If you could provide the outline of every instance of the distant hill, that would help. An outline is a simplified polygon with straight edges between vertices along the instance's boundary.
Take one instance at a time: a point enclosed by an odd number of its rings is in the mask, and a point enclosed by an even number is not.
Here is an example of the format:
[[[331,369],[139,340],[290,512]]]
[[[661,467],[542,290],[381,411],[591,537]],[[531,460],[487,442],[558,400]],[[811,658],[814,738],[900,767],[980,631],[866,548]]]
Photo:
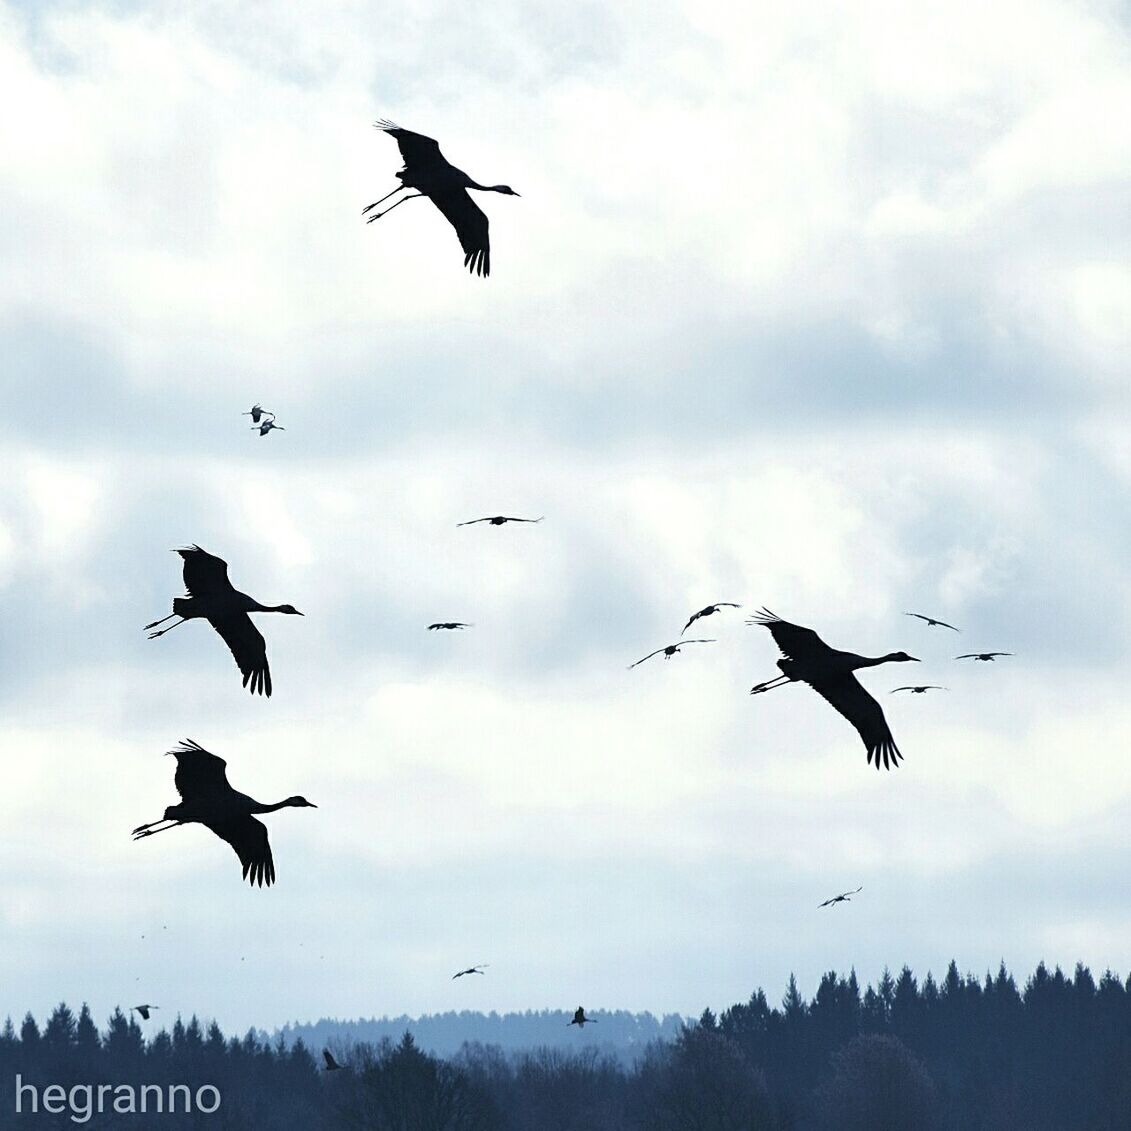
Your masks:
[[[614,1054],[628,1064],[652,1041],[676,1039],[686,1019],[674,1013],[658,1019],[650,1013],[590,1010],[586,1013],[597,1022],[582,1029],[569,1026],[573,1011],[528,1011],[516,1013],[449,1012],[412,1018],[407,1016],[349,1020],[323,1018],[313,1023],[287,1025],[273,1034],[262,1034],[273,1040],[281,1035],[288,1047],[300,1038],[310,1048],[319,1049],[334,1041],[378,1043],[384,1037],[397,1042],[406,1030],[411,1033],[419,1048],[442,1057],[454,1055],[466,1041],[497,1046],[508,1052],[546,1046],[572,1049],[591,1045]]]

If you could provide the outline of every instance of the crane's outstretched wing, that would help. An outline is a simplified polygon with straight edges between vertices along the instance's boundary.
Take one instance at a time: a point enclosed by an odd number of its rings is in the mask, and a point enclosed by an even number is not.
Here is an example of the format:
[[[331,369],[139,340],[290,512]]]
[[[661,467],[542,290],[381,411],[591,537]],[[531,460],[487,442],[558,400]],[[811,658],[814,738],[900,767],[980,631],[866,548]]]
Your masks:
[[[852,674],[848,673],[835,679],[810,685],[857,729],[867,749],[869,764],[875,757],[875,768],[879,770],[881,757],[885,768],[889,769],[897,766],[902,757],[895,743],[879,703],[868,693]]]
[[[407,168],[417,167],[440,163],[446,164],[436,140],[412,131],[398,127],[394,122],[383,119],[375,123],[375,127],[387,133],[395,139]]]
[[[342,1066],[337,1063],[328,1049],[324,1048],[323,1051],[323,1055],[325,1063],[325,1069],[329,1071],[340,1070]]]
[[[271,696],[272,686],[266,651],[265,640],[246,613],[239,613],[232,616],[217,619],[209,618],[209,622],[228,646],[243,676],[243,686],[248,687],[250,692]]]
[[[627,666],[629,670],[642,663],[648,659],[666,650],[666,648],[660,648]]]
[[[465,525],[469,525],[484,522],[490,522],[494,516],[487,516],[473,520],[469,520],[464,522],[456,523],[457,527]]]
[[[269,886],[275,881],[275,871],[266,826],[252,816],[243,816],[229,820],[204,822],[215,834],[232,846],[242,863],[242,876],[250,881],[250,885]]]
[[[174,777],[174,784],[183,801],[209,795],[226,793],[230,788],[226,775],[226,761],[209,752],[192,740],[185,739],[177,749],[168,752],[177,759],[177,767]]]
[[[186,590],[190,596],[206,596],[226,591],[232,588],[227,575],[228,563],[195,545],[175,551],[184,559],[183,577]]]
[[[763,608],[758,614],[748,619],[747,623],[767,627],[781,652],[787,659],[803,660],[820,654],[828,648],[815,631],[783,620],[768,610]]]
[[[545,515],[535,519],[509,516],[503,516],[506,522],[539,523],[544,520]]]
[[[455,229],[465,255],[464,264],[472,274],[489,277],[490,269],[488,219],[463,188],[430,190],[427,195]]]
[[[930,626],[935,625],[949,628],[957,632],[961,632],[961,630],[945,622],[917,613],[908,612],[903,615],[911,616],[925,621]]]

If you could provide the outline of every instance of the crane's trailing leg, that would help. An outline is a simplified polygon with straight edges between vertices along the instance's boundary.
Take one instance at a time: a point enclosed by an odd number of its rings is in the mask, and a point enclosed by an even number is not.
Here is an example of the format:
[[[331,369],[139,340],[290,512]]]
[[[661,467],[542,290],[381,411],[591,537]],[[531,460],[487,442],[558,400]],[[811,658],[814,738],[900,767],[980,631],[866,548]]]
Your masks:
[[[362,215],[364,215],[372,209],[393,195],[397,192],[402,191],[405,187],[404,185],[400,185],[388,194],[367,206],[362,211]]]
[[[148,639],[155,639],[163,635],[174,628],[185,622],[185,619],[180,619],[167,628],[156,631],[149,634]],[[155,622],[159,624],[163,622]]]
[[[757,685],[751,688],[750,694],[757,694],[782,686],[786,683],[791,682],[793,677],[783,675]]]
[[[146,836],[153,835],[158,832],[165,831],[182,823],[174,820],[165,823],[167,819],[164,818],[161,820],[137,827],[133,830],[131,834],[136,840]],[[157,828],[158,825],[162,825],[165,827]]]
[[[375,213],[366,220],[367,224],[388,214],[398,206],[408,200],[414,199],[426,195],[422,193],[416,193],[402,198],[393,205],[381,212]]]
[[[180,614],[174,613],[164,618],[146,625],[143,630],[147,630],[152,629],[170,619]]]

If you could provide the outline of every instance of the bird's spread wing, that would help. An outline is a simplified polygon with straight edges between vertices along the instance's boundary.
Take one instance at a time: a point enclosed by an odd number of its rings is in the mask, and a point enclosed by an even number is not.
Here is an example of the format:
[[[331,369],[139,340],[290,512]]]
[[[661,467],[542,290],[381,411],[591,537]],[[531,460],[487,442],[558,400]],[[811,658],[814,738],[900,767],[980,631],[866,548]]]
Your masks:
[[[702,612],[696,612],[691,617],[682,630],[681,635],[698,619],[705,614]]]
[[[328,1049],[324,1049],[323,1054],[325,1065],[328,1070],[334,1070],[340,1067],[331,1054]]]
[[[184,560],[183,577],[186,590],[190,596],[205,596],[224,591],[231,588],[227,573],[227,562],[203,550],[198,546],[194,545],[176,551]]]
[[[231,845],[237,854],[242,865],[242,874],[252,885],[269,886],[275,881],[275,871],[266,826],[250,815],[229,820],[204,822],[214,833]]]
[[[445,162],[436,140],[418,133],[398,127],[394,122],[383,119],[375,123],[375,127],[384,131],[395,139],[407,168],[417,167]]]
[[[863,687],[852,673],[837,678],[810,685],[857,729],[867,749],[869,764],[875,757],[875,765],[878,771],[882,757],[884,767],[889,769],[898,764],[902,757],[896,746],[880,705]]]
[[[490,272],[488,218],[463,188],[432,190],[428,194],[431,200],[455,229],[465,255],[464,263],[471,273],[487,277]]]
[[[491,516],[485,517],[458,523],[457,526],[469,525],[478,523],[491,521]]]
[[[184,802],[205,795],[226,793],[230,787],[226,777],[226,761],[209,752],[191,740],[184,740],[177,749],[168,752],[177,758],[177,767],[174,778],[175,787]]]
[[[246,613],[239,613],[232,616],[217,619],[209,618],[209,622],[229,647],[243,676],[243,686],[248,687],[252,694],[264,694],[270,698],[272,686],[266,651],[265,640]]]
[[[511,522],[539,523],[544,520],[544,516],[534,519],[506,516],[506,521]]]
[[[644,662],[648,659],[664,651],[664,648],[660,648],[637,661],[629,665],[629,669],[630,669]]]
[[[764,608],[747,622],[763,626],[768,629],[783,655],[789,659],[802,660],[827,647],[815,631],[783,620]]]

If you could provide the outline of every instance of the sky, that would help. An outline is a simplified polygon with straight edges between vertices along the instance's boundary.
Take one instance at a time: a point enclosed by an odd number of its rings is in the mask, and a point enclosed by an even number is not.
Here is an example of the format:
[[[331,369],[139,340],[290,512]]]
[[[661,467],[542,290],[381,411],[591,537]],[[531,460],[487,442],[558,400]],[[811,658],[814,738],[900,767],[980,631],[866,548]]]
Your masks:
[[[1131,352],[1131,24],[1125,3],[643,3],[323,4],[119,3],[0,5],[0,441],[0,977],[13,1015],[88,1000],[97,1018],[142,1000],[241,1030],[329,1016],[586,1007],[696,1013],[783,989],[791,971],[809,994],[824,971],[968,970],[1056,963],[1130,972],[1131,562],[1128,357]],[[923,662],[866,672],[906,761],[877,775],[851,727],[806,687],[746,695],[777,672],[770,634],[743,621],[762,605],[864,655],[906,650]],[[233,786],[267,802],[300,793],[319,805],[268,816],[279,882],[250,891],[229,848],[199,826],[133,844],[128,831],[177,801],[166,751],[187,737],[225,758]],[[360,210],[395,186],[399,152],[371,123],[382,116],[437,139],[454,165],[522,194],[479,198],[491,221],[491,278],[468,276],[453,230],[426,200],[367,227]],[[236,587],[305,617],[262,617],[276,693],[250,697],[221,641],[200,622],[154,642],[141,630],[183,592],[176,548],[194,542],[227,560]],[[716,641],[627,670],[711,601],[742,603],[696,625]],[[241,412],[264,403],[287,430],[259,438]],[[495,512],[546,518],[540,525],[455,526]],[[952,659],[982,648],[1016,653],[991,665]],[[816,911],[823,898],[863,884],[852,905]],[[890,696],[909,676],[948,691]],[[961,636],[902,615],[910,609],[956,624]],[[449,979],[470,962],[490,962],[488,978]],[[474,623],[462,634],[425,631],[447,619]]]

